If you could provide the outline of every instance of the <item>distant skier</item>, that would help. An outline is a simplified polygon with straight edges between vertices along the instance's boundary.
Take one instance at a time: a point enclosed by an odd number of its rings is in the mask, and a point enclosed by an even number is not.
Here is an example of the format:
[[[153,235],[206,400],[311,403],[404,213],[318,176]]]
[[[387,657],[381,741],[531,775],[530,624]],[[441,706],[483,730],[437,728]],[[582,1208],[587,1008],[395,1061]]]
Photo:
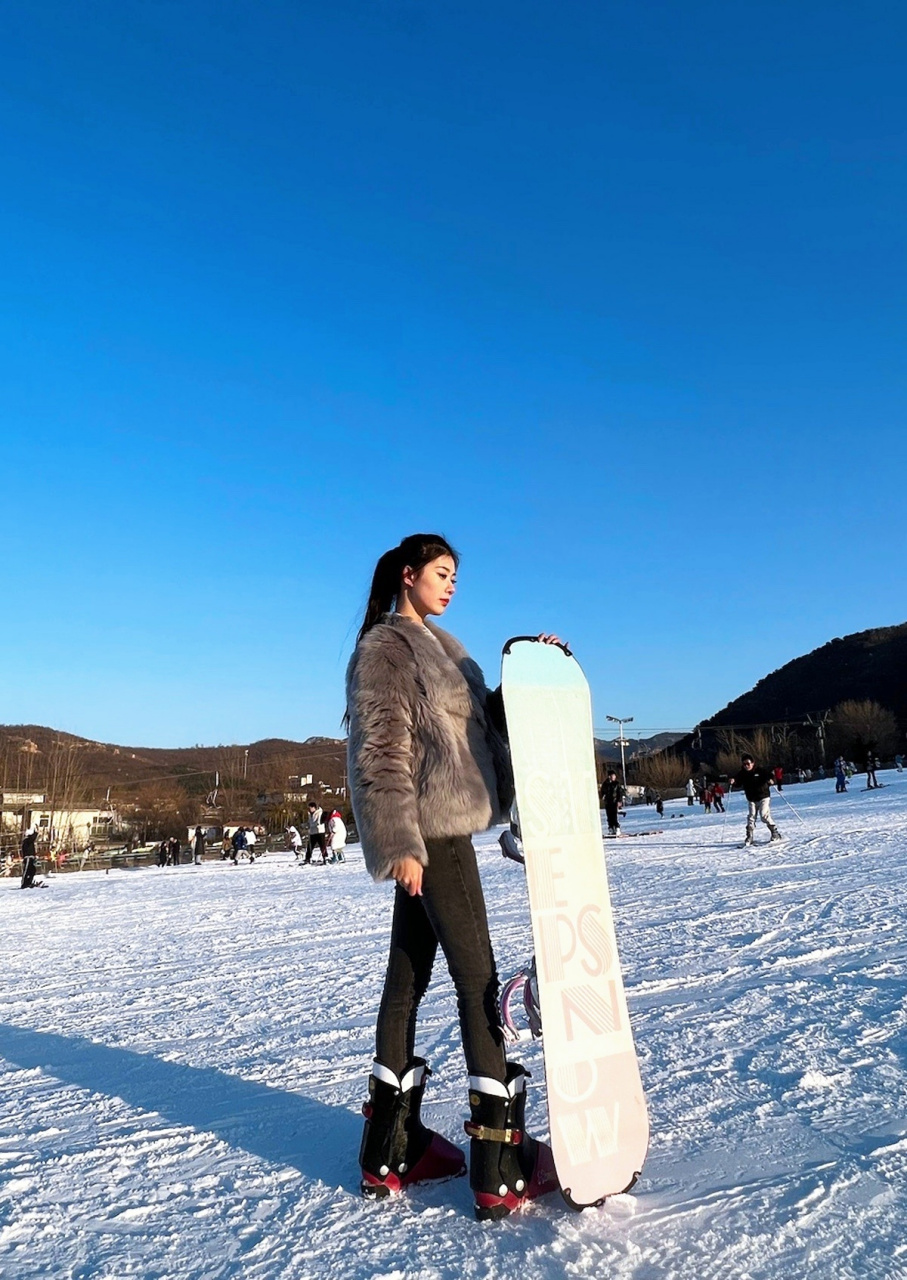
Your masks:
[[[880,785],[876,776],[876,770],[878,763],[877,759],[871,750],[867,755],[866,763],[865,767],[867,776],[867,789],[877,789]]]
[[[897,772],[903,772],[903,758],[901,754],[896,754],[894,758]]]
[[[780,765],[774,768],[773,773],[774,783],[780,793],[783,788],[784,770]]]
[[[660,793],[656,793],[656,798],[655,803],[656,811],[659,816],[663,816],[664,810],[664,804],[663,799]]]
[[[307,864],[311,862],[313,851],[316,846],[320,849],[323,865],[326,861],[326,848],[324,818],[324,813],[321,807],[313,801],[308,804],[309,815],[308,822],[308,835],[305,860]]]
[[[24,889],[33,887],[35,878],[37,858],[36,848],[37,830],[36,826],[30,826],[27,830],[21,844],[22,873],[20,888]]]
[[[254,863],[256,855],[257,837],[253,828],[245,829],[246,847],[250,863]]]
[[[426,1061],[415,1055],[418,1004],[426,991],[439,945],[454,983],[469,1087],[470,1182],[479,1219],[499,1218],[558,1186],[550,1148],[530,1136],[525,1127],[526,1069],[506,1059],[498,1002],[499,986],[472,834],[505,820],[513,799],[513,782],[501,729],[500,700],[487,689],[480,669],[452,635],[426,621],[443,614],[456,588],[457,555],[441,535],[416,533],[382,555],[375,568],[366,613],[347,672],[348,754],[351,797],[366,867],[376,881],[396,880],[390,954],[378,1017],[376,1054],[369,1080],[360,1162],[362,1194],[382,1199],[414,1182],[449,1178],[465,1172],[466,1162],[460,1149],[421,1123],[420,1108],[428,1074]]]
[[[739,778],[729,778],[730,789],[737,787],[745,792],[748,803],[745,845],[754,844],[754,834],[757,817],[768,826],[771,833],[771,841],[781,840],[781,834],[777,826],[773,823],[770,807],[770,789],[774,782],[773,772],[767,768],[757,768],[752,755],[744,754],[741,760],[742,771]]]
[[[334,808],[326,822],[327,847],[329,852],[329,862],[334,863],[345,862],[344,852],[347,838],[346,826],[339,811]]]
[[[169,840],[165,838],[160,841],[157,854],[157,865],[162,868],[166,866],[168,861]]]
[[[243,826],[238,826],[234,832],[232,838],[232,845],[234,861],[237,865],[240,856],[246,852],[247,847],[245,830]]]
[[[608,826],[608,834],[615,837],[620,834],[619,809],[622,798],[622,787],[614,768],[608,770],[601,792]]]
[[[295,825],[290,825],[286,830],[286,836],[289,844],[294,854],[295,860],[299,864],[302,849],[302,839],[298,830]]]
[[[844,756],[840,754],[834,764],[834,790],[838,792],[847,791],[847,765],[844,761]]]
[[[179,837],[174,835],[168,840],[168,864],[175,866],[180,865],[180,855],[181,843]]]
[[[686,784],[685,791],[687,799],[687,805],[693,808],[696,794],[696,787],[693,779],[691,777]]]
[[[194,833],[192,842],[193,860],[196,865],[201,864],[205,846],[205,837],[201,827],[197,826]]]
[[[725,809],[723,800],[725,793],[725,789],[717,779],[712,788],[713,802],[716,812],[724,813]]]

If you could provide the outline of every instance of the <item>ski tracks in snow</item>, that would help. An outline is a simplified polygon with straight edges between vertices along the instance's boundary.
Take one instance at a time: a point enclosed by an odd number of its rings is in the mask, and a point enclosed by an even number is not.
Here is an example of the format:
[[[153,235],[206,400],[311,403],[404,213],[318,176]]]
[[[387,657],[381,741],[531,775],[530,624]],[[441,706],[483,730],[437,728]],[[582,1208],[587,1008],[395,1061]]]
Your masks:
[[[774,1279],[800,1273],[893,1280],[907,1275],[901,1224],[907,1207],[907,929],[907,786],[898,774],[884,792],[835,796],[832,781],[791,789],[804,826],[782,807],[786,844],[740,849],[741,813],[664,820],[664,835],[606,845],[627,989],[651,1112],[653,1146],[636,1192],[578,1216],[551,1199],[502,1224],[474,1224],[467,1180],[417,1190],[390,1205],[361,1202],[356,1190],[360,1116],[389,931],[391,892],[371,885],[355,856],[343,867],[298,869],[282,854],[235,868],[231,864],[57,877],[40,896],[0,883],[0,918],[8,953],[0,1017],[0,1272],[8,1279],[304,1280],[326,1276],[391,1280],[582,1276]],[[466,1079],[452,992],[441,959],[422,1011],[419,1047],[434,1069],[424,1108],[429,1122],[453,1141],[462,1140]],[[506,978],[531,955],[523,874],[503,859],[491,833],[478,842],[500,972]],[[534,1077],[530,1112],[536,1133],[546,1132],[541,1047],[519,1048]],[[626,829],[648,829],[646,812],[629,811]]]

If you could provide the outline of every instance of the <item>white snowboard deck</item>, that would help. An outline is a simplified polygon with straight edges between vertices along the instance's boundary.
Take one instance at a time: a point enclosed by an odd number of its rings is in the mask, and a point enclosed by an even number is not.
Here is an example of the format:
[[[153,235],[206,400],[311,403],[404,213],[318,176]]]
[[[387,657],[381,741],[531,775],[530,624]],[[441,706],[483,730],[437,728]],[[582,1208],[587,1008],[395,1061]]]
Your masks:
[[[536,954],[553,1154],[564,1194],[571,1203],[584,1207],[626,1190],[640,1173],[648,1145],[648,1120],[618,956],[600,822],[590,691],[579,664],[560,647],[519,639],[504,656],[502,680],[526,868]]]

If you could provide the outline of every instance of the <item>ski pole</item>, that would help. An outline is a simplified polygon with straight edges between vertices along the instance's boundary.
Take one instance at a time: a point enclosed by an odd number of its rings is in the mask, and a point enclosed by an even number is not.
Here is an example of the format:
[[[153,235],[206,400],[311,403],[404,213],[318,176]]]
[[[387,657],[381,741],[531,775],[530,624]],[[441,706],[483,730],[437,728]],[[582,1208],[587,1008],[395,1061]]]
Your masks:
[[[780,789],[778,793],[794,814],[803,825],[807,825],[805,821],[791,803],[787,799],[783,792]]]

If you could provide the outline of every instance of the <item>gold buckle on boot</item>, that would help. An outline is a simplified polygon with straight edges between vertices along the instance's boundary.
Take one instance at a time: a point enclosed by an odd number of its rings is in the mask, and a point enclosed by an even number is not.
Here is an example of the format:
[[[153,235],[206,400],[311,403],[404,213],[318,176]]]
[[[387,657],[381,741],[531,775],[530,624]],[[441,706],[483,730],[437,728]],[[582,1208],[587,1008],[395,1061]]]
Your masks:
[[[510,1145],[520,1145],[523,1138],[522,1130],[509,1128],[503,1129],[491,1127],[468,1121],[464,1123],[464,1130],[468,1136],[477,1140],[502,1143]]]

